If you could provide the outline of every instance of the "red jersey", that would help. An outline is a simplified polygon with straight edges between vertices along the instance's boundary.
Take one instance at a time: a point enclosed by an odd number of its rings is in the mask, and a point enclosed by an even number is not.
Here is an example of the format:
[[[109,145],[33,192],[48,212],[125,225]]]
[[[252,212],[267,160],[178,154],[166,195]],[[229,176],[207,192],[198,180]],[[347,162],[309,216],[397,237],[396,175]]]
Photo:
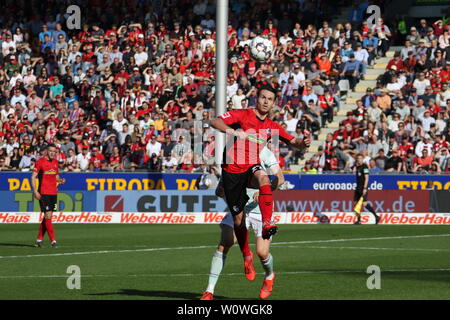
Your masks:
[[[56,195],[58,191],[56,178],[59,172],[58,167],[58,160],[54,159],[50,161],[45,156],[37,161],[33,172],[38,173],[38,178],[39,182],[38,191],[40,194],[47,195]]]
[[[278,135],[282,141],[287,142],[291,141],[294,137],[286,132],[281,126],[267,117],[263,120],[259,119],[253,109],[243,109],[230,111],[220,116],[224,123],[235,129],[241,129],[249,134],[249,138],[244,141],[234,137],[233,147],[228,150],[225,148],[224,152],[223,169],[228,172],[233,173],[244,173],[254,165],[261,163],[259,155],[267,140],[274,135]]]
[[[99,169],[101,166],[101,164],[105,159],[104,155],[102,153],[98,153],[96,156],[92,155],[89,161],[91,163],[93,163],[95,169]]]

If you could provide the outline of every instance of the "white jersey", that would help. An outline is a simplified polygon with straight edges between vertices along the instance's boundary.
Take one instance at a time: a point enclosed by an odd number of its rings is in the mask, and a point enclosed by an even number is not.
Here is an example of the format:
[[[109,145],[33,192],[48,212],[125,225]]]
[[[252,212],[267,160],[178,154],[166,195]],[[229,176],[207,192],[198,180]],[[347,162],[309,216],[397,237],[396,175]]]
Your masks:
[[[263,168],[267,173],[271,173],[272,168],[279,165],[278,160],[272,151],[265,147],[260,151],[260,156],[261,164]],[[244,213],[254,213],[261,214],[258,202],[255,202],[253,199],[254,194],[260,190],[257,189],[247,188],[247,195],[249,199],[244,208]]]

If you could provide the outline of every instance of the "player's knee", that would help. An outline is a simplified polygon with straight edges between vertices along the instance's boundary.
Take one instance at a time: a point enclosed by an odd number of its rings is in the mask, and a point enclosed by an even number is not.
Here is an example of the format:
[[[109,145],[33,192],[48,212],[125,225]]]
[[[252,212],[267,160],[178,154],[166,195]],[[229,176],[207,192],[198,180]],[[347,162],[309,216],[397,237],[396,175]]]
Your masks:
[[[259,174],[257,177],[259,185],[260,186],[266,185],[270,184],[269,176],[266,174]]]
[[[266,260],[268,258],[269,254],[269,249],[267,248],[257,248],[256,251],[256,253],[260,260]]]
[[[237,227],[239,228],[243,227],[243,221],[242,214],[237,214],[239,215],[234,215],[233,217],[235,228]]]
[[[44,215],[46,219],[51,220],[52,218],[52,212],[45,212]]]
[[[234,239],[232,238],[225,238],[224,240],[223,238],[219,247],[221,246],[222,248],[222,252],[224,251],[228,251],[228,249],[232,247],[234,243]]]

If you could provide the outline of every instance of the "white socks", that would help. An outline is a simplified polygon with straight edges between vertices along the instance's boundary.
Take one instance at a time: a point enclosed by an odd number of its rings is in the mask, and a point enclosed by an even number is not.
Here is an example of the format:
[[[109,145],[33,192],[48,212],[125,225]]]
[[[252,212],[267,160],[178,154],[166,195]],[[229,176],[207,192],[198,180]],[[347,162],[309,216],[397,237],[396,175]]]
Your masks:
[[[226,257],[222,252],[216,251],[213,256],[211,263],[210,273],[208,282],[208,286],[206,290],[207,291],[213,294],[215,286],[223,268],[225,263]]]

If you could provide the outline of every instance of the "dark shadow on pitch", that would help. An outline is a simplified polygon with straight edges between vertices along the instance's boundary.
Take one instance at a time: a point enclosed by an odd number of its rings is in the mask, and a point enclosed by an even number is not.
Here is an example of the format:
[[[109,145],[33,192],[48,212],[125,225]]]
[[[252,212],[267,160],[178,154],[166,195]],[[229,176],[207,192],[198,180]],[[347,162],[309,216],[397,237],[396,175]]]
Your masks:
[[[185,299],[188,300],[199,300],[201,294],[197,293],[187,292],[177,292],[173,291],[153,290],[155,291],[149,290],[125,289],[121,289],[117,292],[95,293],[86,295],[93,296],[102,296],[117,295],[138,296],[160,298]],[[229,299],[229,298],[221,296],[214,296],[215,299]]]
[[[30,244],[25,244],[9,243],[0,243],[0,248],[1,246],[8,247],[34,247],[34,245]]]

